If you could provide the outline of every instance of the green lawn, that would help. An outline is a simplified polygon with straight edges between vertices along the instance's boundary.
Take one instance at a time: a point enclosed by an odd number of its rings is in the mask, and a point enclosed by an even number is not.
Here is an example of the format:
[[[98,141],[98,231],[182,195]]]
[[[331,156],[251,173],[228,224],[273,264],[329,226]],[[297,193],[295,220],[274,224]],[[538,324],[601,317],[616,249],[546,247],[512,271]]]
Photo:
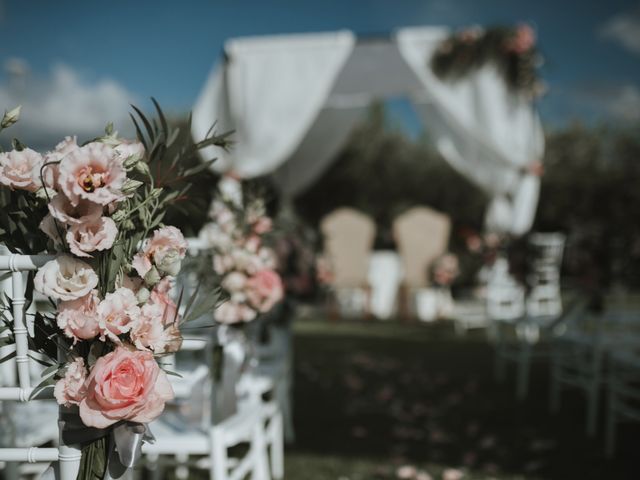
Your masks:
[[[295,324],[295,409],[296,443],[287,450],[287,480],[351,479],[355,480],[396,478],[396,469],[403,465],[412,465],[427,472],[434,479],[443,478],[442,472],[448,468],[462,471],[465,479],[640,479],[640,463],[636,460],[640,431],[636,424],[620,428],[619,454],[613,462],[604,459],[602,437],[589,441],[583,433],[585,404],[579,392],[569,391],[564,394],[561,414],[552,417],[547,410],[548,369],[542,361],[533,365],[531,393],[525,403],[515,402],[513,371],[504,385],[495,385],[492,375],[492,350],[480,332],[467,337],[456,337],[448,324],[427,325],[345,321],[337,323],[303,320]]]

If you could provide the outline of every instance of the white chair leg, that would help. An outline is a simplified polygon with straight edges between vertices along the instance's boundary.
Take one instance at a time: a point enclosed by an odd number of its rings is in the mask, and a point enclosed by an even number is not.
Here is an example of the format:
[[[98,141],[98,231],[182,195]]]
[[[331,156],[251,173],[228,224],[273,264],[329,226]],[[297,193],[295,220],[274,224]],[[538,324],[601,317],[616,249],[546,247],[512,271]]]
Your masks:
[[[189,457],[189,455],[185,453],[177,453],[175,456],[176,464],[175,471],[175,475],[178,480],[187,480],[189,477],[189,469],[187,464]]]
[[[271,455],[271,469],[272,477],[276,480],[280,480],[284,478],[284,443],[283,420],[282,412],[279,412],[271,419],[272,425],[270,425],[272,437],[269,442],[271,447],[270,453]]]
[[[254,428],[252,446],[254,458],[254,469],[252,475],[252,480],[270,480],[269,463],[264,423],[262,422],[257,422]]]
[[[212,452],[210,467],[210,480],[227,480],[228,464],[227,447],[225,443],[224,433],[220,428],[213,426],[211,432],[211,440]]]

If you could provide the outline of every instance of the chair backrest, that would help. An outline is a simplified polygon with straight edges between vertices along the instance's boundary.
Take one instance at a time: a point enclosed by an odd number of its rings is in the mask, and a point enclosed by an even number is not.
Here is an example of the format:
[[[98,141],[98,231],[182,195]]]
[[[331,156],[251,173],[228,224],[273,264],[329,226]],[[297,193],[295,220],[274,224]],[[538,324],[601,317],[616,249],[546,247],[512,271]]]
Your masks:
[[[493,320],[510,321],[515,320],[523,316],[525,311],[525,295],[524,288],[509,274],[509,265],[507,259],[502,257],[498,257],[492,266],[489,275],[487,286],[487,313],[489,318]]]
[[[405,286],[417,288],[428,286],[428,270],[430,266],[436,259],[447,251],[451,227],[451,222],[448,216],[426,207],[422,206],[412,208],[396,218],[393,223],[393,230],[395,239],[403,264]]]
[[[32,379],[27,323],[24,273],[36,270],[47,262],[52,257],[41,255],[35,255],[1,254],[0,259],[0,273],[10,272],[11,285],[4,284],[7,290],[1,293],[7,294],[11,300],[10,305],[11,328],[13,332],[15,348],[15,363],[17,371],[17,382],[13,385],[0,387],[0,400],[7,402],[26,402],[34,400],[53,399],[53,389],[42,390],[35,394]],[[61,436],[59,448],[38,448],[34,446],[19,448],[0,448],[0,461],[27,462],[31,463],[42,462],[58,462],[57,477],[63,480],[76,480],[81,458],[81,449],[71,446],[65,445]]]
[[[333,271],[333,287],[361,287],[368,284],[368,270],[370,257],[375,235],[375,223],[367,215],[350,208],[341,208],[325,216],[321,223],[321,229],[324,236],[324,250]]]

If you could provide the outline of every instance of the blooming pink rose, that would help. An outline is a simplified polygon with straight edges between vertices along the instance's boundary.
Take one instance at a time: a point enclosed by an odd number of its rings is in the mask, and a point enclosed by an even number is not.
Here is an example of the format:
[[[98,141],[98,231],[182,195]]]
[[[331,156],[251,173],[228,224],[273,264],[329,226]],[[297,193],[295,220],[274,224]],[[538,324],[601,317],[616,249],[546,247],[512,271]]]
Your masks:
[[[37,191],[42,185],[40,178],[40,169],[43,163],[43,157],[37,152],[28,148],[19,151],[15,150],[5,153],[0,153],[0,183],[13,189],[25,190],[33,192]]]
[[[72,405],[79,405],[86,395],[85,383],[87,373],[84,361],[82,357],[76,357],[74,360],[66,365],[66,369],[65,376],[56,382],[54,389],[54,395],[58,403],[68,407]]]
[[[64,301],[74,300],[83,297],[93,290],[98,285],[98,278],[91,266],[68,255],[61,255],[42,266],[35,275],[34,282],[35,290],[44,295],[52,298]]]
[[[160,415],[164,408],[165,402],[173,398],[173,391],[165,373],[161,370],[149,351],[132,351],[120,346],[111,352],[97,359],[85,383],[86,396],[80,403],[79,413],[84,424],[90,427],[105,428],[121,420],[144,423],[149,423]]]
[[[247,296],[251,304],[261,312],[268,312],[278,302],[283,298],[284,290],[280,276],[274,270],[264,269],[259,271],[247,280]]]
[[[231,301],[228,301],[218,306],[214,313],[214,317],[216,321],[225,324],[234,324],[244,322],[248,322],[256,318],[256,311],[245,304]]]
[[[96,289],[90,293],[83,297],[75,300],[61,302],[58,306],[57,324],[64,332],[66,336],[74,339],[74,343],[78,340],[87,340],[96,337],[100,332],[100,328],[98,320],[97,308],[100,302]]]
[[[81,224],[101,217],[103,209],[101,205],[86,200],[82,200],[73,205],[64,194],[59,193],[55,195],[48,205],[49,213],[60,222],[70,225],[75,224]]]
[[[77,256],[82,257],[92,257],[89,252],[102,251],[111,248],[118,233],[118,230],[114,221],[108,217],[100,217],[100,218],[81,224],[75,224],[70,227],[66,236],[67,242],[72,253]]]
[[[102,337],[108,337],[116,343],[120,343],[119,335],[129,332],[135,322],[140,314],[137,299],[133,291],[127,288],[122,287],[117,289],[112,293],[107,294],[97,307],[97,310]]]
[[[151,268],[151,264],[155,265],[159,272],[175,276],[179,272],[182,260],[185,256],[187,248],[187,243],[179,229],[172,226],[165,226],[155,231],[153,236],[146,244],[142,252],[134,257],[133,266],[141,277],[144,277]]]
[[[106,205],[112,202],[120,200],[123,196],[121,189],[126,179],[126,174],[121,160],[111,146],[99,142],[93,142],[73,150],[63,157],[59,165],[59,182],[62,190],[68,198],[72,205],[76,205],[83,199],[102,205]]]

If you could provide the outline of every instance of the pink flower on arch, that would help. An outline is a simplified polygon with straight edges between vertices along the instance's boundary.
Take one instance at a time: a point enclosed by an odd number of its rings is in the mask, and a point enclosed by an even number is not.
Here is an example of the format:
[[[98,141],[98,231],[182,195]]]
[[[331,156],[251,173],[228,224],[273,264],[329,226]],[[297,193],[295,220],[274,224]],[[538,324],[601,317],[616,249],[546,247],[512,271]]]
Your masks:
[[[97,311],[101,332],[103,337],[107,337],[116,343],[121,343],[119,335],[129,332],[140,315],[140,309],[138,305],[137,299],[133,291],[127,288],[121,287],[111,293],[107,294],[97,307]]]

